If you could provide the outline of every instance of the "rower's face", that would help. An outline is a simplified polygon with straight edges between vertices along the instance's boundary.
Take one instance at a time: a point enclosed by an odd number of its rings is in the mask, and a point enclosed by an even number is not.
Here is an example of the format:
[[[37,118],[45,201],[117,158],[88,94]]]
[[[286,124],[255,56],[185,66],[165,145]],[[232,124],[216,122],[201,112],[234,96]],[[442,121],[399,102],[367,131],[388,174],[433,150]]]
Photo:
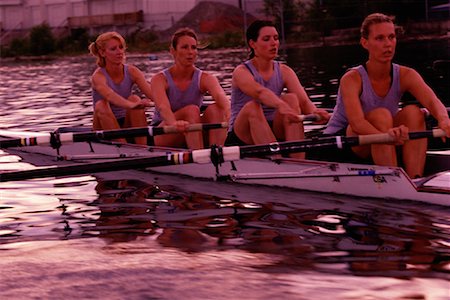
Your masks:
[[[111,38],[111,39],[107,41],[104,49],[101,54],[105,59],[107,63],[118,64],[120,64],[124,62],[125,56],[125,50],[124,46],[119,40],[115,38]]]
[[[273,59],[277,56],[279,45],[279,36],[277,31],[275,27],[268,26],[260,28],[259,35],[256,41],[251,40],[250,45],[254,50],[256,57],[264,57],[268,58]]]
[[[361,43],[364,48],[369,52],[369,58],[384,62],[392,60],[395,53],[396,43],[397,42],[394,24],[389,22],[383,22],[385,23],[373,24],[369,27],[369,34],[367,39],[363,38],[361,39]]]
[[[195,38],[185,35],[187,36],[181,36],[178,40],[177,44],[176,49],[172,49],[172,54],[176,62],[180,63],[184,65],[193,65],[197,59],[198,51],[197,46],[197,42]]]

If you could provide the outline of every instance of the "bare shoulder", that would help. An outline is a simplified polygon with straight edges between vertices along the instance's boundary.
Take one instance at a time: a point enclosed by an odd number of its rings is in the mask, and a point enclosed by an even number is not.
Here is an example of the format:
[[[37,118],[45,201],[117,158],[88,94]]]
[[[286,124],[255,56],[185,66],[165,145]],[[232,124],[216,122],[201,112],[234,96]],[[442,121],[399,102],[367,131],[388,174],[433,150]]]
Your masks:
[[[282,62],[279,62],[280,69],[283,71],[293,71],[293,69],[289,66],[286,64]]]
[[[106,78],[103,72],[102,72],[100,67],[98,67],[93,73],[91,77],[91,82],[100,83],[98,82],[106,81]]]
[[[341,78],[341,83],[356,84],[360,84],[361,82],[361,77],[358,71],[354,69],[349,69]]]
[[[134,77],[138,75],[142,74],[141,70],[135,66],[130,64],[126,65],[128,66],[128,72]]]
[[[152,78],[152,80],[165,80],[166,77],[165,76],[161,70],[160,72],[156,73]]]
[[[104,76],[103,72],[102,72],[100,67],[97,67],[94,71],[92,75],[92,77],[100,76]]]
[[[403,78],[411,76],[417,76],[418,74],[418,73],[415,69],[405,66],[399,66],[399,70],[401,78]]]
[[[247,67],[243,64],[238,65],[233,71],[233,74],[242,74],[242,72],[248,72],[249,74],[249,71]]]
[[[296,77],[296,74],[294,70],[289,66],[283,63],[279,63],[280,68],[281,72],[283,75],[284,76],[290,76],[295,75]]]
[[[162,87],[165,89],[166,89],[168,85],[167,80],[165,76],[162,71],[154,75],[151,79],[152,87]]]
[[[207,72],[203,71],[201,71],[201,80],[208,80],[215,77],[215,76]]]
[[[400,66],[400,84],[403,91],[410,91],[423,88],[427,85],[426,84],[421,76],[415,69],[408,67],[404,66]]]

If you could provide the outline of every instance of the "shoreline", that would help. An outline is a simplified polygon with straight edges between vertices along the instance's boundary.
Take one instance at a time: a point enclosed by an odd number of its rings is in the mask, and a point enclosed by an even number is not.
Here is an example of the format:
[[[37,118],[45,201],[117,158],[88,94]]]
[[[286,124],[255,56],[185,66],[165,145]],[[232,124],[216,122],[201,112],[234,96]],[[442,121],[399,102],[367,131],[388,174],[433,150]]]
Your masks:
[[[359,45],[359,39],[355,40],[346,36],[328,36],[322,39],[314,41],[296,42],[286,42],[284,45],[284,49],[297,48],[310,48],[333,47],[356,45]],[[57,54],[34,56],[27,56],[23,55],[12,57],[0,57],[0,63],[7,62],[5,63],[18,62],[39,62],[56,60],[60,58],[77,57],[90,56],[87,53],[71,54]],[[398,43],[416,41],[430,41],[437,40],[435,41],[450,39],[450,33],[446,35],[412,35],[398,38]],[[165,51],[147,52],[129,51],[127,56],[133,56],[137,55],[141,56],[152,55],[157,55]],[[210,50],[237,49],[234,47],[231,48],[223,48],[207,49]],[[283,49],[283,45],[279,45],[281,50]],[[244,50],[247,47],[243,46]]]
[[[285,45],[286,48],[292,48],[296,47],[309,48],[332,47],[340,46],[359,45],[359,37],[355,41],[354,37],[344,36],[328,36],[316,41],[296,42],[286,42]],[[420,41],[443,40],[450,39],[450,32],[446,35],[429,35],[423,34],[411,35],[397,38],[397,43],[416,41]]]

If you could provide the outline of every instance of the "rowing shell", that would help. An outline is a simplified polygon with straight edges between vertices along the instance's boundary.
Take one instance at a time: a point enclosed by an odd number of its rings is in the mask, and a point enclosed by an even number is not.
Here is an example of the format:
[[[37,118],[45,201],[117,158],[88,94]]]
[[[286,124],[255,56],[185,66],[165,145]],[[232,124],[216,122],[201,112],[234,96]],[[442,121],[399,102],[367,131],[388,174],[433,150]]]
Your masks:
[[[168,166],[151,167],[144,169],[148,172],[181,176],[188,176],[192,178],[231,182],[239,184],[261,185],[273,187],[370,198],[379,198],[397,200],[408,200],[440,205],[450,206],[450,172],[448,167],[449,153],[434,153],[434,157],[440,157],[441,161],[447,164],[441,163],[445,171],[415,182],[409,178],[402,168],[357,164],[304,160],[283,159],[275,160],[256,158],[248,158],[223,162],[215,168],[212,164],[184,164]],[[78,143],[61,147],[58,158],[63,160],[57,160],[56,150],[46,146],[33,146],[7,149],[3,150],[22,157],[23,161],[31,163],[36,166],[63,165],[71,163],[64,159],[76,159],[87,164],[98,162],[101,156],[113,164],[120,160],[127,162],[133,157],[158,157],[163,154],[176,152],[178,149],[165,149],[127,144],[94,142],[90,143]],[[140,178],[146,177],[145,172],[141,172]],[[118,159],[111,159],[114,155]]]

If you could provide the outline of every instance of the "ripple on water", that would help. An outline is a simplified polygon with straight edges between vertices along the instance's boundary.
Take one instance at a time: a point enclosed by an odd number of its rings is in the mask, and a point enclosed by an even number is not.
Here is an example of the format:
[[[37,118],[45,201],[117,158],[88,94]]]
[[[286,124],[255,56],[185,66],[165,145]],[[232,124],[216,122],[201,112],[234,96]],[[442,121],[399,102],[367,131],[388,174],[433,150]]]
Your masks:
[[[208,195],[199,193],[195,185],[185,190],[168,185],[164,186],[133,179],[103,180],[89,176],[0,183],[0,270],[10,270],[8,277],[0,280],[0,298],[17,298],[17,294],[46,299],[50,294],[60,298],[78,298],[126,294],[131,298],[156,297],[169,299],[181,296],[186,299],[219,298],[226,294],[228,298],[247,297],[274,299],[288,298],[299,299],[393,299],[409,298],[444,299],[448,292],[448,280],[450,249],[448,238],[450,234],[449,210],[424,206],[330,196],[252,189],[246,198],[222,197],[220,188]],[[49,63],[40,63],[0,65],[0,74],[9,74],[2,77],[0,119],[3,128],[38,131],[50,131],[62,126],[92,125],[92,110],[89,77],[95,67],[94,59],[85,57],[59,60]],[[332,107],[337,93],[338,78],[359,58],[350,49],[348,61],[337,61],[336,57],[345,57],[345,51],[337,49],[333,55],[323,54],[320,49],[309,50],[299,49],[286,60],[294,68],[312,100],[326,99]],[[234,51],[201,51],[199,67],[214,73],[229,94],[231,86],[231,71],[247,54],[242,49]],[[128,61],[137,65],[144,71],[147,79],[173,63],[169,53],[162,53],[157,61],[148,61],[146,56],[129,56]],[[0,155],[0,166],[3,170],[28,168],[15,157]],[[285,197],[291,197],[297,201],[284,204]],[[272,201],[262,201],[269,193]],[[124,278],[133,285],[124,284]]]

